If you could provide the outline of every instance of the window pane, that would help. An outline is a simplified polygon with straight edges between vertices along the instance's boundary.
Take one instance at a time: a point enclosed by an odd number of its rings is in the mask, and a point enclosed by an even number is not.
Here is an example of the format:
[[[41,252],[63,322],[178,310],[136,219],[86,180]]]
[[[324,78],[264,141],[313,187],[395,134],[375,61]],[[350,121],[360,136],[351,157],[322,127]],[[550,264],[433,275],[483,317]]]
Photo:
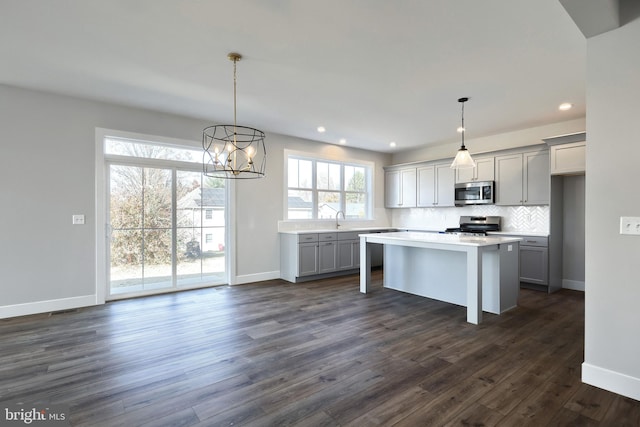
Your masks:
[[[195,163],[202,163],[202,150],[180,147],[173,147],[165,145],[161,145],[126,139],[105,138],[105,153],[110,154],[142,158],[148,158],[181,161]]]
[[[143,290],[143,255],[142,230],[138,229],[136,230],[115,230],[111,233],[110,246],[110,292],[112,295]]]
[[[121,166],[110,165],[110,217],[112,229],[116,230],[123,229],[140,228],[142,225],[142,195],[143,169],[139,167]]]
[[[143,186],[144,228],[171,228],[172,224],[172,176],[171,171],[166,169],[144,168],[143,173]]]
[[[299,188],[299,160],[290,158],[288,160],[288,187]]]
[[[318,213],[317,218],[321,219],[328,218],[335,218],[336,213],[340,210],[340,192],[328,192],[322,191],[318,193]]]
[[[143,238],[144,286],[144,290],[170,288],[173,286],[172,277],[172,234],[171,229],[153,229],[144,231]]]
[[[367,217],[367,205],[366,201],[367,199],[365,193],[346,193],[346,218],[357,218],[361,219]]]
[[[305,160],[293,158],[288,158],[288,187],[299,188],[312,188],[312,168],[313,162],[309,160]]]
[[[292,219],[309,219],[313,218],[313,193],[309,191],[288,190],[288,214],[287,218]]]
[[[177,280],[178,287],[190,286],[205,282],[210,283],[223,283],[225,277],[224,273],[225,259],[224,245],[225,239],[225,209],[226,201],[225,179],[205,177],[200,172],[189,172],[177,171],[180,194],[177,201],[178,211]]]
[[[317,188],[327,190],[340,190],[340,165],[338,164],[321,162],[317,162]]]
[[[345,166],[345,191],[353,191],[366,192],[366,179],[365,170],[363,167],[349,166]]]

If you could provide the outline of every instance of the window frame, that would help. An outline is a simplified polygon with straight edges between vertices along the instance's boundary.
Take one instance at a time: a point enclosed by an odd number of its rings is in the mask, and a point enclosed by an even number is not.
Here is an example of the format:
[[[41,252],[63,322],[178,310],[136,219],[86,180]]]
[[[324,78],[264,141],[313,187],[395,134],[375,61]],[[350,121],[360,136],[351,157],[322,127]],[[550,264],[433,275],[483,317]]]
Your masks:
[[[365,215],[362,217],[350,217],[346,216],[345,221],[373,221],[374,188],[374,177],[375,163],[370,161],[356,160],[347,161],[315,155],[315,154],[300,152],[289,150],[285,150],[284,155],[284,202],[283,200],[285,221],[333,221],[334,218],[318,218],[319,198],[319,194],[325,192],[332,192],[340,194],[340,206],[339,211],[346,212],[347,200],[347,195],[352,194],[363,194],[366,200],[365,205]],[[297,187],[289,187],[289,159],[303,160],[312,162],[311,181],[312,179],[311,188]],[[297,191],[306,191],[311,192],[312,196],[311,218],[289,218],[289,190]],[[319,189],[317,179],[317,163],[325,163],[336,164],[340,166],[340,190]],[[346,190],[345,175],[345,167],[349,166],[365,169],[365,190],[361,192],[356,191]]]

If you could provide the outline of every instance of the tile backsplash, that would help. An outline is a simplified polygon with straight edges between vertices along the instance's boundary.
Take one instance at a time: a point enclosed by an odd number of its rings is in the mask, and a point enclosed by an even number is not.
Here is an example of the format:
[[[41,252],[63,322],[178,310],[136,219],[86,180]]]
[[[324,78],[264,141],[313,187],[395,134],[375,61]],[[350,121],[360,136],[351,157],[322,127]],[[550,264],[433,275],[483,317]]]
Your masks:
[[[476,206],[441,208],[426,208],[392,209],[392,226],[421,229],[442,230],[446,228],[459,226],[459,217],[465,215],[474,216],[502,216],[502,231],[511,232],[525,232],[548,233],[550,219],[549,206],[503,206],[493,205],[481,206]]]

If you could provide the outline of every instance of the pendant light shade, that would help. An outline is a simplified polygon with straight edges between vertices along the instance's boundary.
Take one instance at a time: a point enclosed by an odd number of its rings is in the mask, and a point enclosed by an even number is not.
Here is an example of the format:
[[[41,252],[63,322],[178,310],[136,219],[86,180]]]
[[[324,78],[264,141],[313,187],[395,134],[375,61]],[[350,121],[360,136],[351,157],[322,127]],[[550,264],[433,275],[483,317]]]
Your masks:
[[[456,155],[450,167],[453,169],[467,169],[476,167],[476,164],[472,158],[471,155],[465,146],[464,141],[465,130],[464,123],[464,103],[470,98],[464,97],[457,100],[462,104],[461,127],[458,129],[462,136],[461,146]]]
[[[265,136],[263,132],[253,128],[237,125],[236,114],[236,88],[237,84],[236,71],[236,64],[243,57],[237,53],[229,53],[228,58],[233,61],[234,117],[233,125],[215,125],[207,127],[203,131],[202,143],[204,151],[203,158],[203,174],[210,177],[216,177],[228,179],[248,179],[264,177],[266,166],[266,150],[264,142]]]

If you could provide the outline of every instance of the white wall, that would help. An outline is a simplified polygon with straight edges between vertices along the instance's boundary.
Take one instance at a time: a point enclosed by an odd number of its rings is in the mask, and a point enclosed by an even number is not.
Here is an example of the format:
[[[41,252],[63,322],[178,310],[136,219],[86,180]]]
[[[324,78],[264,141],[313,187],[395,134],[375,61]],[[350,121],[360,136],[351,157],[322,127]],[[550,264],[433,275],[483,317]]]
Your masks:
[[[583,381],[640,400],[640,340],[636,329],[640,323],[640,277],[638,268],[640,263],[640,236],[619,235],[619,216],[640,216],[640,196],[637,190],[640,138],[635,124],[640,116],[640,50],[637,45],[640,40],[640,20],[638,19],[620,28],[588,40],[587,57],[587,101],[588,105],[587,128],[586,225],[586,248],[585,361],[583,365]]]
[[[205,122],[185,117],[21,89],[0,85],[0,193],[2,200],[0,217],[0,318],[88,305],[96,303],[95,178],[95,127],[194,141],[198,146]],[[237,226],[236,241],[237,259],[233,281],[242,282],[279,276],[278,221],[282,219],[284,190],[283,177],[283,159],[285,147],[302,151],[370,161],[376,164],[375,212],[388,223],[383,205],[383,168],[390,156],[366,151],[328,145],[267,133],[268,166],[266,179],[237,182],[235,222]],[[86,214],[86,225],[71,226],[71,214]]]
[[[94,165],[95,127],[104,127],[185,139],[199,140],[198,129],[203,128],[203,123],[185,118],[20,89],[0,85],[0,193],[3,197],[0,212],[0,317],[67,308],[91,304],[96,302],[95,277],[95,210]],[[71,214],[86,214],[86,224],[82,226],[71,226]]]

